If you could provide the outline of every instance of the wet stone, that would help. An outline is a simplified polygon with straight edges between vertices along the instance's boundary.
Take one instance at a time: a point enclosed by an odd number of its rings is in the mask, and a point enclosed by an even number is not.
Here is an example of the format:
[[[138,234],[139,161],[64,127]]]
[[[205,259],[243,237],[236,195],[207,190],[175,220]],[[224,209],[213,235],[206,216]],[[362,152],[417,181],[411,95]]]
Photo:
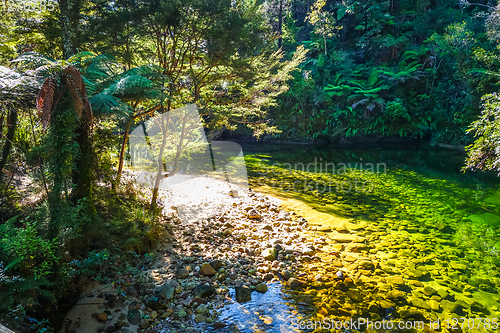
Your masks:
[[[208,263],[204,263],[201,267],[200,272],[202,275],[209,276],[214,275],[216,274],[216,270]]]
[[[130,309],[127,315],[127,319],[130,324],[133,325],[139,325],[141,322],[141,313],[136,309]]]
[[[239,286],[235,287],[236,300],[240,303],[246,302],[251,300],[251,289],[245,286]]]
[[[391,277],[386,277],[386,282],[392,285],[403,285],[404,283],[404,281],[402,277],[400,276],[389,276]]]
[[[206,299],[211,296],[215,294],[215,289],[214,287],[203,284],[197,285],[193,292],[195,296],[201,298]]]
[[[268,288],[267,284],[265,283],[260,283],[256,285],[256,291],[261,292],[259,293],[263,293],[267,292]]]
[[[347,296],[352,300],[355,302],[359,302],[358,303],[363,301],[363,297],[361,293],[357,290],[350,290],[347,292]]]
[[[412,305],[418,308],[424,309],[426,310],[430,310],[430,306],[423,300],[419,298],[412,298],[411,301]]]
[[[422,291],[426,296],[431,296],[435,294],[436,294],[436,290],[430,286],[425,286]]]

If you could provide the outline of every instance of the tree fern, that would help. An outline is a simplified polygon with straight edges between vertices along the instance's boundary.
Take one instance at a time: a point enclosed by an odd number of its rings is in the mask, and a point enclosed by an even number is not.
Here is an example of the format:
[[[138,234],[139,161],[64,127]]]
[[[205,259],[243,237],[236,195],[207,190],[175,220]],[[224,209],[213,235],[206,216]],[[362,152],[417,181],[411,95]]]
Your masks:
[[[337,74],[332,84],[328,84],[324,89],[328,96],[333,97],[348,96],[350,93],[354,88],[348,84],[346,84],[347,82],[341,76],[341,74]]]
[[[118,116],[131,117],[132,111],[128,104],[124,103],[118,98],[111,95],[101,93],[93,96],[89,99],[92,106],[93,112],[98,116],[109,114],[117,114]]]
[[[111,85],[111,86],[103,91],[103,93],[108,95],[112,95],[119,98],[124,98],[135,99],[134,97],[138,98],[141,94],[152,89],[153,85],[152,81],[144,77],[137,75],[128,76],[122,77]]]
[[[17,68],[23,70],[34,69],[53,64],[57,61],[56,60],[44,55],[40,54],[36,52],[27,52],[22,54],[10,62],[15,64]]]
[[[28,75],[6,67],[0,66],[0,100],[19,106],[26,106],[31,104],[38,91],[40,84],[33,75]]]

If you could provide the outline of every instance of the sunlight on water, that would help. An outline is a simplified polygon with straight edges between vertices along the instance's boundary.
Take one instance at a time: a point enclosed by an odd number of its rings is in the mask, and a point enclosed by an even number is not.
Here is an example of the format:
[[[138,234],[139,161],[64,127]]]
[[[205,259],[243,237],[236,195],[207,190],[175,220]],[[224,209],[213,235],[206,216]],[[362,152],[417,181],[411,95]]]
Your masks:
[[[500,317],[500,257],[500,192],[496,192],[500,183],[494,174],[460,172],[464,157],[461,152],[426,149],[375,149],[371,150],[347,149],[288,149],[272,147],[268,150],[261,148],[254,150],[251,146],[245,148],[250,185],[282,199],[285,206],[305,217],[316,229],[309,237],[324,237],[328,244],[323,250],[340,240],[346,241],[345,233],[363,240],[363,244],[343,243],[340,258],[342,269],[352,277],[352,284],[343,290],[340,283],[335,281],[328,250],[317,254],[321,260],[313,264],[314,272],[309,273],[307,289],[291,294],[274,286],[268,293],[244,305],[232,304],[221,316],[238,323],[241,332],[280,332],[280,319],[275,316],[292,313],[284,300],[290,298],[290,303],[301,318],[309,320],[363,318],[376,321],[392,318],[399,320],[421,320],[426,323],[438,320],[442,323],[455,317],[491,319]],[[350,165],[344,173],[327,173],[310,168],[309,172],[299,165],[318,161]],[[383,163],[388,167],[383,174],[354,167],[359,162]],[[360,269],[357,265],[361,262],[372,262],[375,268]],[[470,332],[491,331],[491,327],[484,327]],[[337,184],[352,184],[349,191]],[[364,188],[356,187],[361,182],[371,185]]]

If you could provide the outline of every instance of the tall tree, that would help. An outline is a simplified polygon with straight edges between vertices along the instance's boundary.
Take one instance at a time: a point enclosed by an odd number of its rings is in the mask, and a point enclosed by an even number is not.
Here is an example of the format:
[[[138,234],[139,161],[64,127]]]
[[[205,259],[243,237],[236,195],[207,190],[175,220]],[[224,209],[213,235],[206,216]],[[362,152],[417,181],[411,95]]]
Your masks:
[[[314,32],[322,37],[324,44],[324,51],[327,56],[327,39],[328,39],[334,36],[335,32],[339,29],[336,25],[336,21],[332,13],[326,10],[325,11],[326,0],[316,0],[314,4],[311,7],[306,19],[314,28]]]
[[[78,52],[79,46],[79,32],[80,12],[82,4],[82,0],[58,0],[59,4],[60,14],[60,22],[62,33],[63,53],[63,57],[67,59]]]
[[[170,1],[157,0],[149,3],[142,9],[147,23],[143,27],[151,34],[154,48],[155,60],[163,70],[163,74],[168,77],[167,92],[161,112],[168,112],[183,105],[196,103],[209,130],[212,139],[226,129],[235,129],[238,124],[243,124],[251,128],[256,135],[276,131],[265,118],[268,108],[276,103],[275,98],[287,89],[286,81],[290,78],[290,74],[305,57],[305,49],[299,48],[291,61],[282,61],[283,53],[272,51],[273,45],[266,42],[266,33],[261,6],[255,1],[206,0]],[[158,189],[154,188],[152,206],[156,204],[155,200]],[[164,153],[160,148],[160,157]]]

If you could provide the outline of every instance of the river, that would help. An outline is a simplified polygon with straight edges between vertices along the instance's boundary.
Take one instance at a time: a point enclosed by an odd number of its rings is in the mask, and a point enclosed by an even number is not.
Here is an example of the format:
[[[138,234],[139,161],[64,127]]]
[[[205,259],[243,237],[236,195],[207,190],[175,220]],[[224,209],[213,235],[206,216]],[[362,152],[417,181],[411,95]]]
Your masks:
[[[384,321],[438,323],[441,329],[459,327],[465,332],[493,331],[500,314],[500,256],[500,182],[493,173],[461,172],[466,153],[420,145],[411,147],[386,146],[317,148],[308,146],[243,145],[250,187],[279,198],[284,206],[305,217],[317,229],[308,236],[318,240],[318,254],[304,268],[304,280],[308,280],[308,287],[298,289],[279,284],[271,286],[266,294],[248,304],[233,304],[225,309],[221,317],[237,324],[240,332],[319,332],[341,322],[360,319],[373,322],[371,327],[343,327],[340,331],[402,331],[395,328],[373,326]],[[338,279],[339,270],[344,279]]]

